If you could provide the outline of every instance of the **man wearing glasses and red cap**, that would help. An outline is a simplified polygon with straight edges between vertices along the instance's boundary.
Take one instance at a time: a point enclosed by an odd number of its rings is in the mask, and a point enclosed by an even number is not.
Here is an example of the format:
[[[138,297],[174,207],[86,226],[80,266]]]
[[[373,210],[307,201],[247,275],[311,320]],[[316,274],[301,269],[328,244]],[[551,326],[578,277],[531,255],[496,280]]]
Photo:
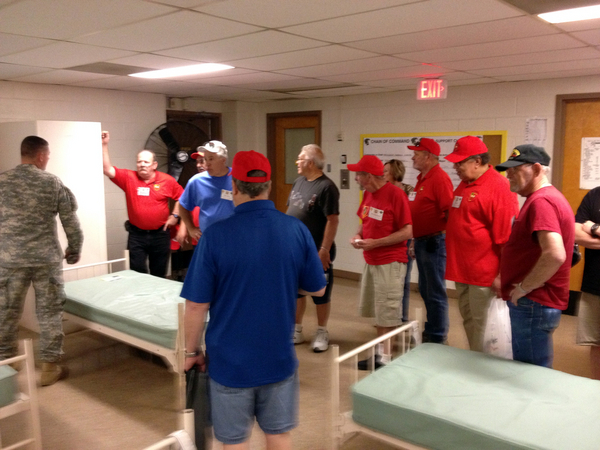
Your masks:
[[[299,387],[297,371],[298,364],[292,340],[297,294],[323,296],[326,282],[320,258],[309,230],[300,220],[279,212],[268,198],[271,187],[271,168],[266,157],[254,151],[236,153],[232,169],[233,184],[232,194],[235,210],[231,216],[208,227],[199,242],[180,296],[187,299],[185,315],[186,345],[186,371],[197,365],[204,371],[208,368],[212,424],[215,436],[227,448],[248,442],[255,418],[266,435],[268,449],[292,448],[290,431],[297,426]],[[206,359],[199,347],[206,316],[211,311],[206,334]]]
[[[384,174],[384,165],[380,159],[373,155],[364,155],[357,164],[348,164],[348,170],[356,172],[355,180],[365,192],[357,214],[362,222],[355,236],[349,240],[354,249],[361,249],[366,262],[361,281],[360,310],[363,317],[375,317],[377,333],[380,337],[402,324],[402,307],[403,288],[408,258],[406,241],[412,237],[412,222],[407,197],[402,189],[386,181]],[[391,362],[391,350],[389,339],[378,351],[374,361],[367,360],[359,361],[358,366],[360,370],[368,370],[372,362],[376,368]]]
[[[492,168],[487,147],[482,140],[474,136],[468,136],[458,139],[452,153],[446,156],[447,160],[454,163],[454,168],[462,181],[454,192],[454,199],[449,213],[446,239],[448,252],[446,272],[446,279],[454,281],[456,286],[459,308],[470,349],[474,351],[484,351],[484,338],[489,306],[494,296],[500,296],[500,254],[510,235],[512,223],[518,212],[519,205],[516,195],[510,191],[508,180]]]

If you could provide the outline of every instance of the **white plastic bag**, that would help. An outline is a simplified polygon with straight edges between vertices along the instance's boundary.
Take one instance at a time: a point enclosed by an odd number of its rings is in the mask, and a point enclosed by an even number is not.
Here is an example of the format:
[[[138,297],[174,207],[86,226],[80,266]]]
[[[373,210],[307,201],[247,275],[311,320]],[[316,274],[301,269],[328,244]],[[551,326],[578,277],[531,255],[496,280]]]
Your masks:
[[[508,359],[513,359],[512,348],[512,336],[509,310],[506,301],[496,297],[491,300],[489,307],[486,326],[484,334],[484,352],[496,356]]]

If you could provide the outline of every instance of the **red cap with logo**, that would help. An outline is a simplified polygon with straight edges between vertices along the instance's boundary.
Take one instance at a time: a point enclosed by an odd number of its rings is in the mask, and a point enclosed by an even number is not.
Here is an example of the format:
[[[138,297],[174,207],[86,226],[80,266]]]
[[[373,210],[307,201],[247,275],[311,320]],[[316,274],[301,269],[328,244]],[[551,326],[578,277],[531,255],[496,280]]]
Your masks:
[[[348,164],[347,168],[351,171],[356,172],[364,172],[369,173],[375,176],[383,176],[384,172],[384,164],[377,156],[373,155],[366,155],[361,158],[359,162],[355,164]]]
[[[232,164],[232,177],[244,182],[261,183],[271,180],[271,167],[267,158],[264,155],[252,150],[239,152],[234,156]],[[259,170],[265,172],[266,176],[249,176],[248,174],[255,170]]]
[[[487,153],[488,150],[486,146],[480,138],[473,136],[466,136],[457,140],[452,153],[446,156],[445,159],[453,163],[461,162],[471,156]]]
[[[440,147],[438,143],[434,140],[429,138],[422,138],[413,146],[408,146],[409,149],[416,151],[427,151],[439,157],[440,153]]]

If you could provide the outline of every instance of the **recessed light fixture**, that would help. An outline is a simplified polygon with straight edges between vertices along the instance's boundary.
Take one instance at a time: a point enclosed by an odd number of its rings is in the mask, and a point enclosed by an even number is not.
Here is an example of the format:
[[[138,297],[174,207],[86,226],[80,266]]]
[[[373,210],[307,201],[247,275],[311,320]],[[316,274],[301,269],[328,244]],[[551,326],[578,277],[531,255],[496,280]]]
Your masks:
[[[204,64],[199,64],[174,68],[150,71],[131,74],[128,76],[153,79],[158,78],[169,78],[187,76],[233,69],[235,67],[229,65],[213,63],[202,63]]]
[[[553,23],[561,23],[578,21],[596,19],[600,18],[600,5],[593,5],[595,6],[590,6],[570,9],[546,13],[538,14],[539,17],[548,22]]]

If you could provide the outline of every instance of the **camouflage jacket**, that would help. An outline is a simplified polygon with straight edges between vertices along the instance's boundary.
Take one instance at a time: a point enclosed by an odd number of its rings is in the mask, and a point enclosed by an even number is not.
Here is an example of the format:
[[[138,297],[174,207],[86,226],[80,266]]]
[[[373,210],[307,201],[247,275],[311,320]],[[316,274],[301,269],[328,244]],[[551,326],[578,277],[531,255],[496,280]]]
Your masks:
[[[58,177],[30,164],[21,164],[15,168],[0,174],[0,267],[24,267],[60,263],[63,258],[63,253],[58,239],[56,215],[58,214],[68,241],[68,250],[72,253],[80,253],[83,241],[83,235],[76,212],[77,204],[73,194]]]

